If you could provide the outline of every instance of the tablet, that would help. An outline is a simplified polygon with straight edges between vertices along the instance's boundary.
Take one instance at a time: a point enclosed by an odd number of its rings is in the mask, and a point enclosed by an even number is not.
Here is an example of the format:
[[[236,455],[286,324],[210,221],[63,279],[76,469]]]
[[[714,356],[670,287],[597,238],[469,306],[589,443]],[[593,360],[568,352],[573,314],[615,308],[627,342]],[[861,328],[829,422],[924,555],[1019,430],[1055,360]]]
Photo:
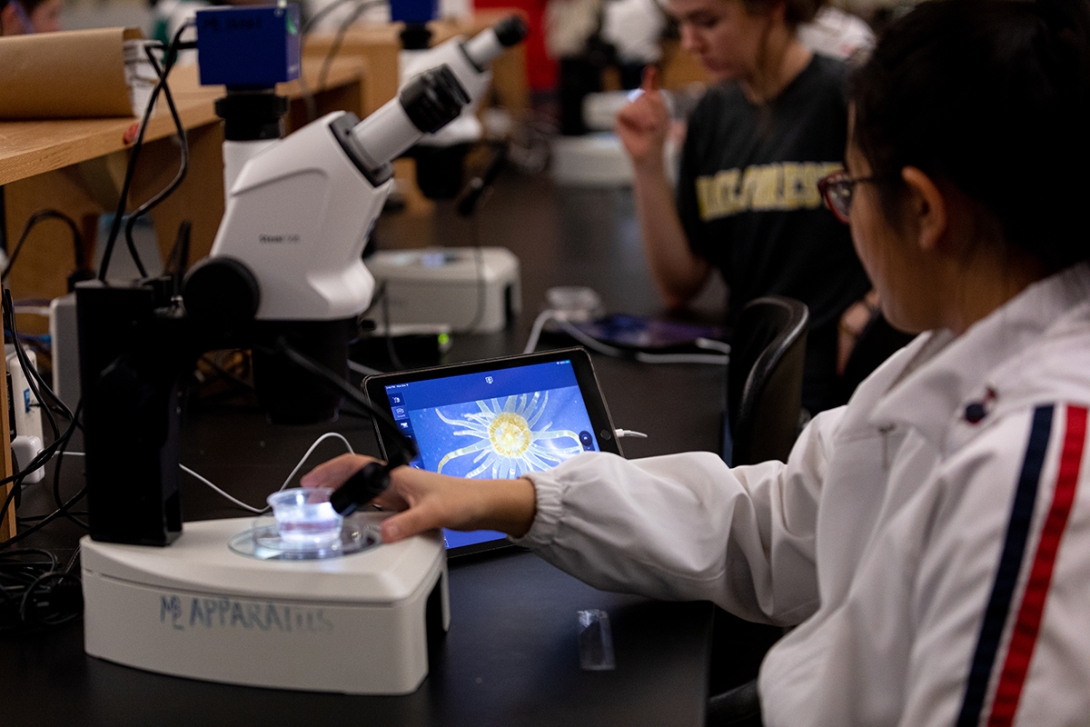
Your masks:
[[[628,314],[612,314],[590,321],[572,323],[577,329],[593,338],[613,346],[639,351],[658,352],[679,352],[701,350],[695,345],[699,339],[723,340],[723,331],[718,327],[685,322],[657,320]]]
[[[620,452],[620,448],[588,354],[579,347],[367,377],[363,385],[370,400],[391,417],[404,434],[415,442],[420,453],[408,465],[434,472],[469,478],[516,478],[530,472],[547,470],[584,451]],[[504,534],[492,531],[462,532],[444,531],[449,556],[506,546]],[[387,457],[388,437],[376,425],[376,433],[383,457]]]

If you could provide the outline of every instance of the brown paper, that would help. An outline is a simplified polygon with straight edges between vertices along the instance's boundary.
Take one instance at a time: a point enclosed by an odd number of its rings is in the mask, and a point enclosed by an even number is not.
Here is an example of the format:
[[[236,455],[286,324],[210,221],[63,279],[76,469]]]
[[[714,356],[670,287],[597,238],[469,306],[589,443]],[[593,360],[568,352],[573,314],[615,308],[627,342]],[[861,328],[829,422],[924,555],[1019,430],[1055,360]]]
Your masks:
[[[0,37],[0,119],[29,119],[134,116],[126,81],[124,59],[124,41],[143,37],[137,28],[109,28]]]

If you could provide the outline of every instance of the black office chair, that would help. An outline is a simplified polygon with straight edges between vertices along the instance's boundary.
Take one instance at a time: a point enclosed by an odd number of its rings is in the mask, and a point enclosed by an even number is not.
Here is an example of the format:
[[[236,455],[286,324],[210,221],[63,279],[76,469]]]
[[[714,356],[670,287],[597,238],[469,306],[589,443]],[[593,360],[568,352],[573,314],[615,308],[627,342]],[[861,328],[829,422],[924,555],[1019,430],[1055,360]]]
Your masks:
[[[724,459],[733,466],[755,463],[772,459],[785,461],[798,435],[801,410],[801,396],[807,335],[808,309],[801,301],[781,296],[769,296],[752,300],[740,313],[731,341],[731,359],[727,374],[727,398],[724,420]]]
[[[752,300],[740,314],[731,342],[731,358],[727,376],[727,400],[723,421],[724,460],[734,466],[776,459],[785,462],[799,432],[803,370],[807,337],[808,307],[801,302],[787,297],[771,296]],[[782,634],[782,628],[750,623],[717,608],[713,630],[711,674],[709,684],[712,691],[706,710],[706,726],[760,727],[760,710],[755,676],[766,651]]]

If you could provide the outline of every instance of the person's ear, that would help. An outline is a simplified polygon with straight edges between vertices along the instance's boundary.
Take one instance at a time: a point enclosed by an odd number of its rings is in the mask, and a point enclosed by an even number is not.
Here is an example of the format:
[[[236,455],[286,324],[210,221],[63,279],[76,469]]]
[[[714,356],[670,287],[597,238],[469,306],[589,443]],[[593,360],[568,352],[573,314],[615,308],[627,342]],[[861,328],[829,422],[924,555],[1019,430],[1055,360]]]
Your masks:
[[[914,223],[911,227],[917,230],[919,248],[923,251],[933,251],[938,248],[948,227],[947,208],[947,201],[939,188],[932,179],[916,167],[905,167],[902,171],[902,178],[908,189],[908,196],[904,210],[910,215]]]

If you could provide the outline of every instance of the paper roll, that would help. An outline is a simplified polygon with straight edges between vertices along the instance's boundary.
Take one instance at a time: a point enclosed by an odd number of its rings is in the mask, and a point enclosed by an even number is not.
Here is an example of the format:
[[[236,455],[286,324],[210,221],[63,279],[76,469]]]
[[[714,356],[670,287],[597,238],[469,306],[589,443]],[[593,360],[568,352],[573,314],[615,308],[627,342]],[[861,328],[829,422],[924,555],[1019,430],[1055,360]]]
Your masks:
[[[0,41],[0,119],[31,119],[133,116],[134,112],[125,73],[125,41],[143,38],[138,28],[108,28],[2,37]]]

